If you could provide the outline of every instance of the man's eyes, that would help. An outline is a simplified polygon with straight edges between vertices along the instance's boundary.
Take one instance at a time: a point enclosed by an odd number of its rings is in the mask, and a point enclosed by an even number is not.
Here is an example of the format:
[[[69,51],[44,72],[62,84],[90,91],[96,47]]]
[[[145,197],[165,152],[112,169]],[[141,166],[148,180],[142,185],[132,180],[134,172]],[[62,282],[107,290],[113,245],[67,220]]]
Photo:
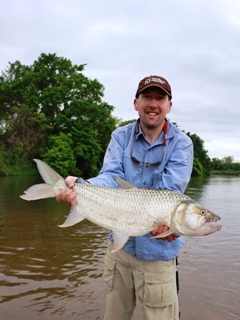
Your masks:
[[[163,96],[157,96],[159,97],[155,97],[155,99],[161,101],[159,100],[164,100],[165,97]],[[143,98],[146,99],[152,99],[152,97],[148,95],[144,95]]]

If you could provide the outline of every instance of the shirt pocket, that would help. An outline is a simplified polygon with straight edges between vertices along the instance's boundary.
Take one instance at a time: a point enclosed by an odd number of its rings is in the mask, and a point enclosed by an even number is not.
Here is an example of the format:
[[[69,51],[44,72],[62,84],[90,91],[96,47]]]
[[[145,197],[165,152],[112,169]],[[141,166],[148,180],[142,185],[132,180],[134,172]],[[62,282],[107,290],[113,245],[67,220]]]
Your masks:
[[[145,277],[144,299],[144,302],[147,306],[152,307],[165,307],[170,305],[174,303],[175,290],[176,290],[174,278],[172,276],[170,280],[171,281],[166,282],[166,281],[167,280],[163,281],[163,276],[150,273],[145,273],[144,277]]]

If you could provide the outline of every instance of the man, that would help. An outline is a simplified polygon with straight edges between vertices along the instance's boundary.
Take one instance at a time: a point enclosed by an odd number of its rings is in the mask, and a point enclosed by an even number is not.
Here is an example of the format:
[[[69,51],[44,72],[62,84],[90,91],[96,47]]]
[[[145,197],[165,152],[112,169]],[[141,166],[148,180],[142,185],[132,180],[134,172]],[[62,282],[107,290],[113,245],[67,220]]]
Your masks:
[[[193,146],[190,138],[166,119],[166,115],[172,110],[172,93],[171,88],[167,80],[159,76],[148,76],[139,82],[134,101],[134,107],[139,116],[138,121],[117,129],[112,133],[111,140],[106,152],[102,169],[97,177],[89,179],[89,183],[103,186],[118,187],[113,177],[117,176],[128,181],[137,187],[143,188],[167,189],[183,193],[190,179],[193,160]],[[134,309],[137,295],[143,307],[144,320],[175,320],[179,319],[178,301],[176,288],[175,265],[176,257],[183,245],[184,241],[183,237],[178,237],[171,235],[160,240],[152,239],[149,234],[139,237],[132,237],[118,253],[111,253],[113,240],[110,233],[109,246],[105,262],[104,277],[106,292],[106,307],[105,320],[120,320],[131,319]],[[72,205],[76,204],[75,193],[69,190],[61,192],[57,198]],[[71,189],[78,178],[69,176],[65,181]],[[151,234],[155,235],[169,229],[165,226],[159,226],[158,230],[153,230]]]

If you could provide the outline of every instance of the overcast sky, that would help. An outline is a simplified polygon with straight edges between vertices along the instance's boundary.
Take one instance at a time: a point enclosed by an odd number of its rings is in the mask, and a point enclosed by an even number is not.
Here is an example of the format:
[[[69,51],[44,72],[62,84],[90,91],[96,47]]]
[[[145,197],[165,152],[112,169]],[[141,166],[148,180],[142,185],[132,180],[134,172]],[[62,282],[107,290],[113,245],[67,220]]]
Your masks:
[[[204,142],[205,148],[211,158],[230,156],[240,160],[240,0],[99,0],[0,0],[0,71],[5,70],[9,62],[14,63],[17,59],[23,64],[30,65],[43,53],[53,53],[71,60],[75,64],[86,64],[84,74],[91,79],[97,78],[105,88],[105,95],[103,100],[115,107],[114,115],[125,120],[137,118],[137,114],[133,107],[133,100],[138,83],[144,77],[150,75],[159,75],[165,77],[171,85],[173,94],[173,107],[169,117],[172,122],[176,122],[182,130],[197,134]]]

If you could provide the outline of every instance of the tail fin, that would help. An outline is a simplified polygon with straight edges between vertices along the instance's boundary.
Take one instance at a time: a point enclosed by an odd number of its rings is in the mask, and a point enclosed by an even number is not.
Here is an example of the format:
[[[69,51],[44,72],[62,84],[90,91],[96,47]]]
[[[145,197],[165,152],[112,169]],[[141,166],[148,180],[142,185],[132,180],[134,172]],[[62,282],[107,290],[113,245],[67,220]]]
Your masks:
[[[25,200],[35,200],[47,198],[56,197],[56,195],[53,189],[53,188],[59,179],[64,179],[48,165],[44,162],[38,159],[34,159],[37,165],[40,174],[45,182],[45,184],[40,184],[34,185],[27,189],[20,197]]]

